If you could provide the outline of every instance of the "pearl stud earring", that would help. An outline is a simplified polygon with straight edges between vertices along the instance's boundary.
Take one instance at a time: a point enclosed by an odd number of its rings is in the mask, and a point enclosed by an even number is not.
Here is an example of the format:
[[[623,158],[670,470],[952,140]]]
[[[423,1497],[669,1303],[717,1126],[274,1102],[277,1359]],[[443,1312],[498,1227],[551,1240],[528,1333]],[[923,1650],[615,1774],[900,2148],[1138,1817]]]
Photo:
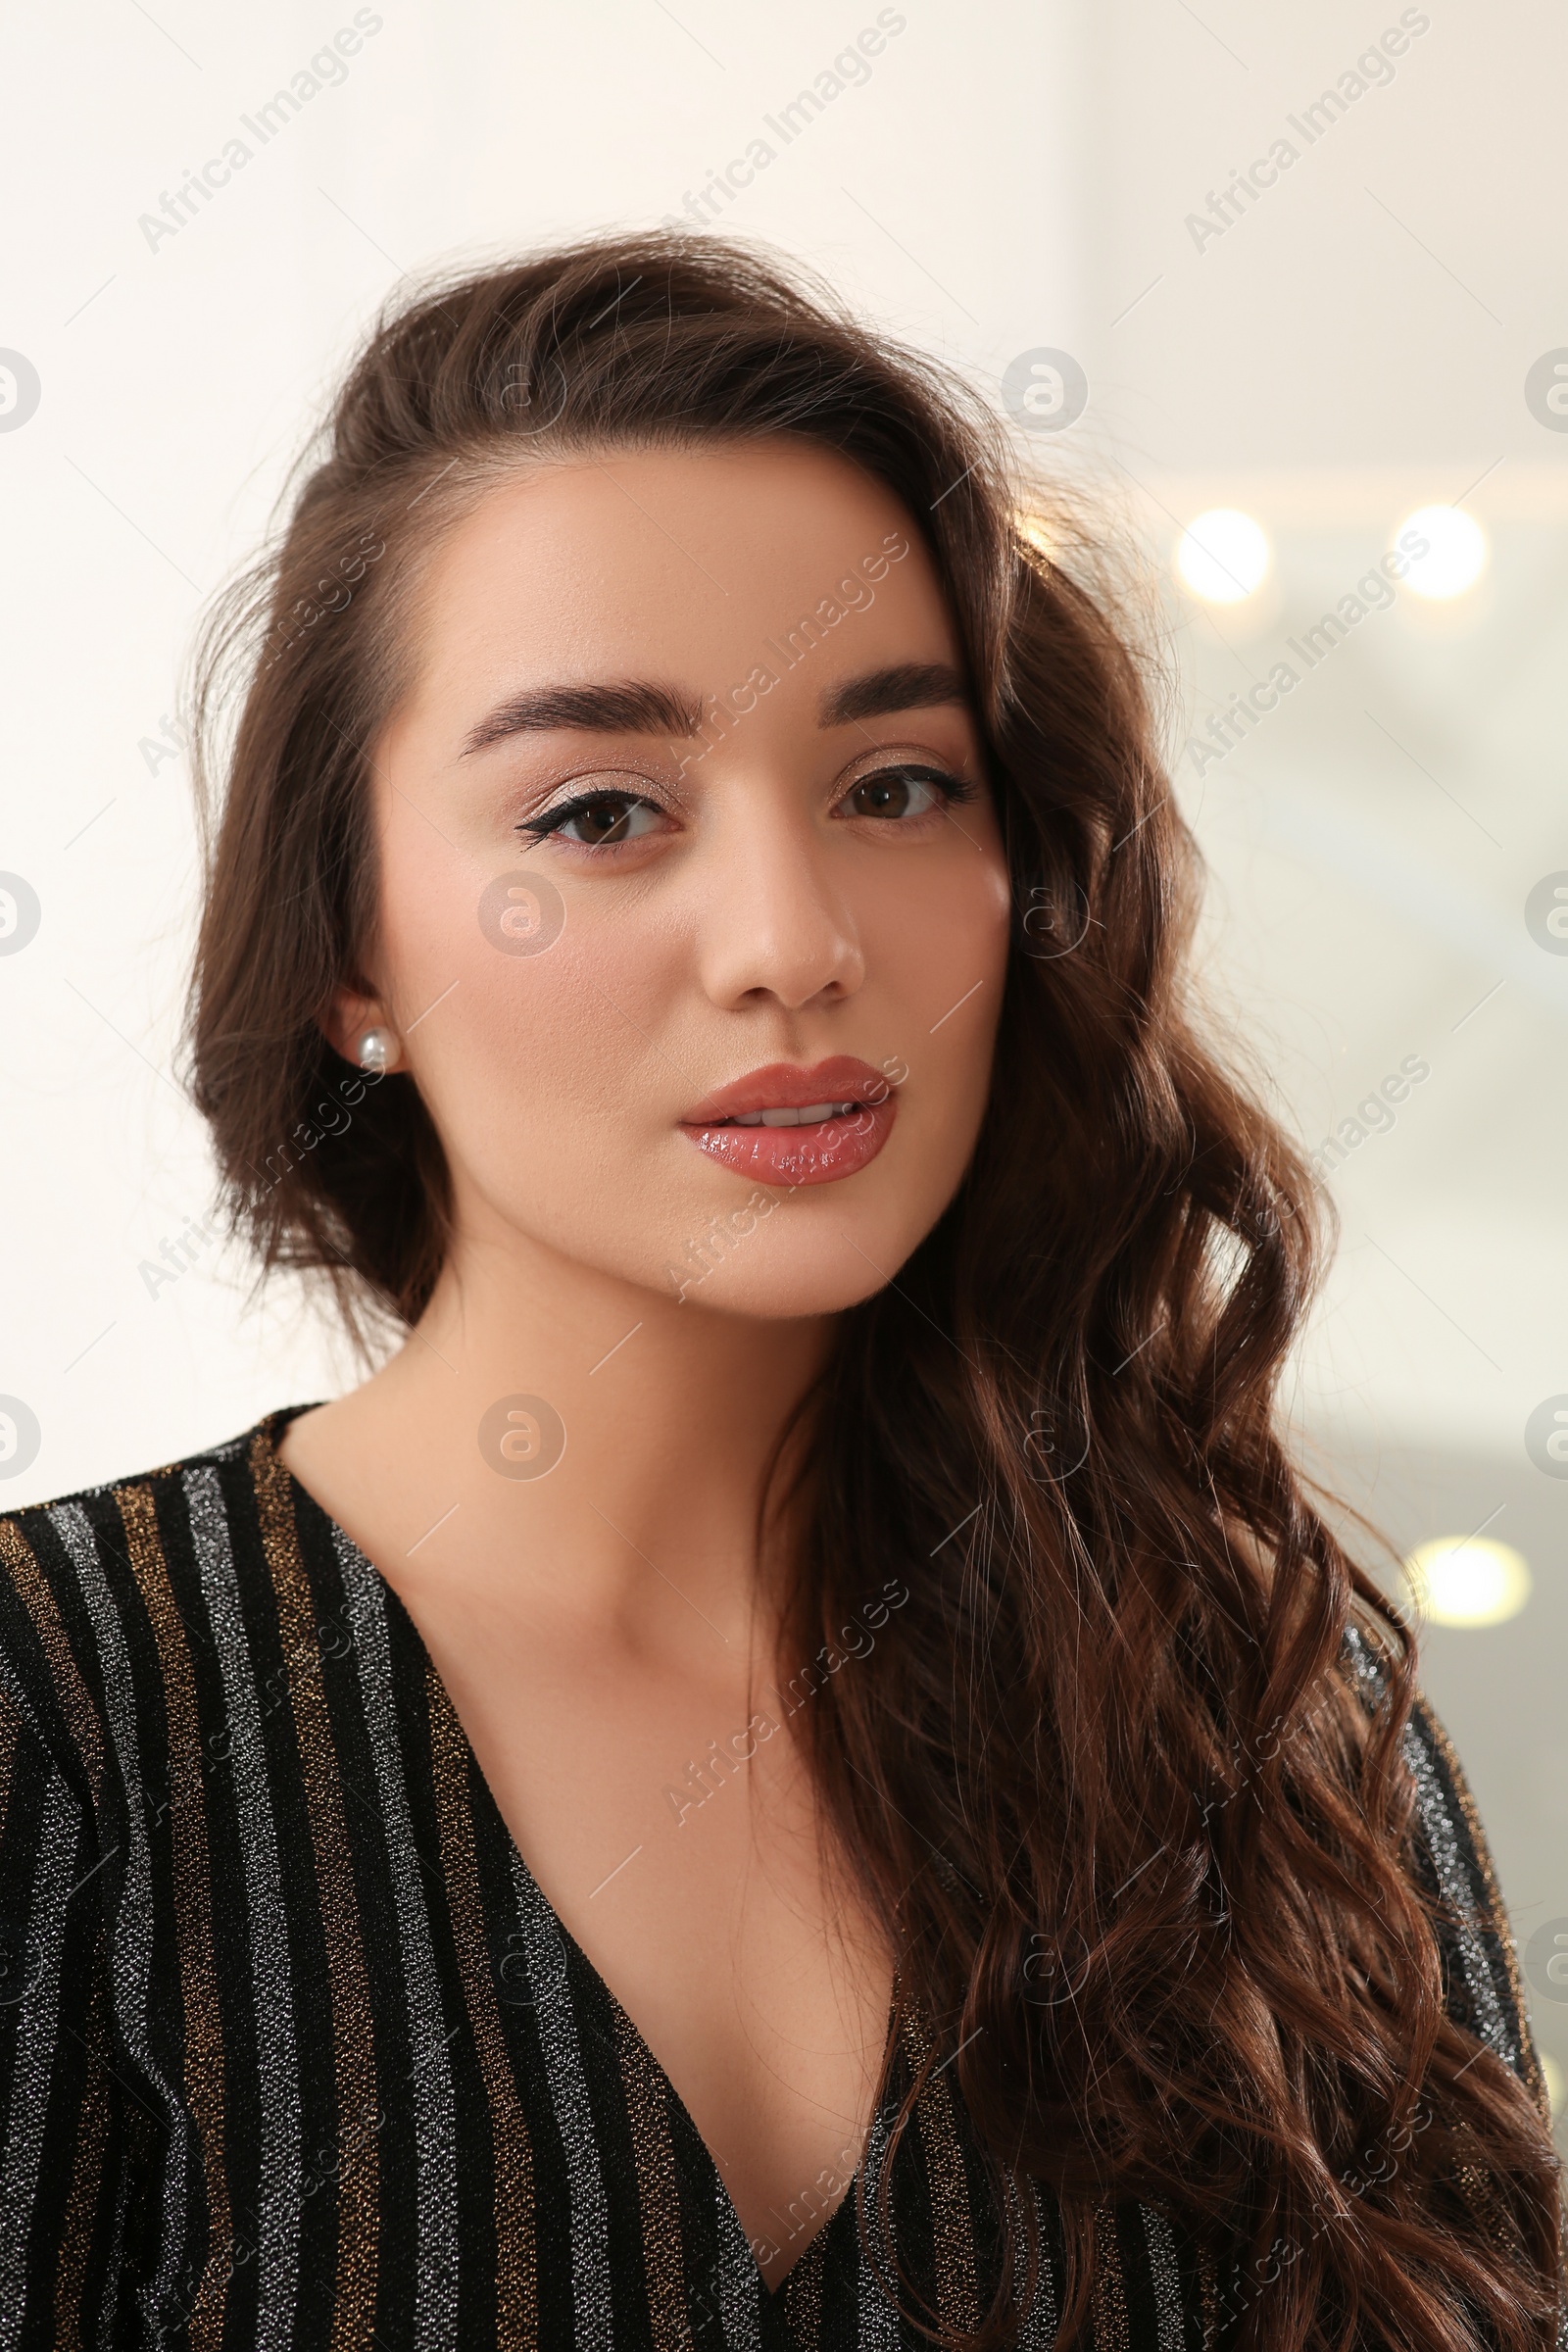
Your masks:
[[[358,1054],[361,1068],[383,1075],[396,1065],[397,1054],[396,1042],[391,1031],[383,1026],[368,1029],[359,1040]]]

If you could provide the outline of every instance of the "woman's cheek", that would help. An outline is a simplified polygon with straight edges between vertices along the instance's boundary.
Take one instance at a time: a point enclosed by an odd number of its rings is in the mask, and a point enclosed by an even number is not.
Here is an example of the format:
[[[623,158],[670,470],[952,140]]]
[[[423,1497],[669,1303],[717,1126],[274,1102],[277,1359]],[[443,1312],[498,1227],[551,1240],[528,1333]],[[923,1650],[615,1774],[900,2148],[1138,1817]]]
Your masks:
[[[574,889],[564,884],[564,921],[549,949],[529,956],[478,954],[451,1002],[466,999],[460,1020],[472,1045],[468,1055],[476,1098],[489,1104],[488,1122],[526,1156],[545,1147],[556,1171],[586,1161],[595,1173],[645,1146],[651,1120],[662,1129],[709,1080],[694,1086],[682,1056],[667,1044],[670,1004],[667,942],[616,892],[616,906],[594,904],[592,884]]]
[[[891,871],[871,877],[861,908],[861,934],[867,948],[867,975],[908,1032],[895,1043],[914,1070],[930,1066],[933,1051],[942,1063],[972,1051],[974,1041],[994,1033],[1007,958],[1010,919],[1010,885],[1000,844],[982,839],[977,848],[967,842],[930,870],[913,876]],[[889,869],[903,861],[887,859]]]

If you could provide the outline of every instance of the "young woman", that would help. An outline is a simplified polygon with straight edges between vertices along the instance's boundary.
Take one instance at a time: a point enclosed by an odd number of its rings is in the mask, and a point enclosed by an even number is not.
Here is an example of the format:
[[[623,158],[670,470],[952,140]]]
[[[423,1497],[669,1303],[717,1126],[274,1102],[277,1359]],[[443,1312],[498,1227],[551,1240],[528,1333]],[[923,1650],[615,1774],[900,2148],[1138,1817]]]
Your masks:
[[[1274,1390],[1314,1268],[1311,1185],[1295,1152],[1206,1050],[1183,993],[1194,855],[1159,766],[1141,666],[1060,518],[1043,538],[995,420],[936,367],[866,332],[798,274],[717,240],[605,239],[447,285],[389,316],[357,362],[276,553],[217,622],[204,672],[208,739],[239,672],[192,997],[189,1063],[234,1222],[266,1265],[318,1270],[368,1350],[379,1320],[401,1343],[364,1385],[161,1469],[0,1522],[1,2343],[283,2347],[1042,2345],[1523,2352],[1557,2339],[1560,2196],[1542,2085],[1487,1850],[1452,1751],[1414,1691],[1407,1632],[1309,1503],[1277,1430]]]

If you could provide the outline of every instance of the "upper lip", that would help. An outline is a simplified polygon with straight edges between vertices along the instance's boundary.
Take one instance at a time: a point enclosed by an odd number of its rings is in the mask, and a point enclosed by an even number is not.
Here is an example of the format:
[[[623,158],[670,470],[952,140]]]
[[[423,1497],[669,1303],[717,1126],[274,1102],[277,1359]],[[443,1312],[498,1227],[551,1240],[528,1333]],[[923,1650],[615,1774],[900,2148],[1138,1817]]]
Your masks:
[[[710,1093],[683,1115],[681,1123],[691,1125],[713,1124],[752,1112],[777,1108],[799,1109],[826,1102],[877,1103],[886,1101],[894,1088],[885,1074],[858,1057],[839,1054],[810,1065],[780,1062],[762,1066]]]

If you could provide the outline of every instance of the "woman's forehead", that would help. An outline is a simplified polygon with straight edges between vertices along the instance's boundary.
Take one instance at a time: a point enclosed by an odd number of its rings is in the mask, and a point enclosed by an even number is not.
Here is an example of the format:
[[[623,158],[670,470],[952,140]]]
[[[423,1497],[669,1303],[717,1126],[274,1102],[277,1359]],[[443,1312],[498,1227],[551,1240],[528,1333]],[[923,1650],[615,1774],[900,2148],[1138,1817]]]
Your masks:
[[[865,666],[911,626],[923,634],[927,659],[951,651],[954,636],[936,572],[905,510],[889,488],[828,450],[775,444],[709,452],[632,452],[549,463],[494,485],[447,535],[431,563],[420,599],[422,651],[429,670],[455,680],[521,660],[536,683],[583,670],[646,675],[689,670],[694,655],[741,676],[767,658],[768,643],[817,642],[847,614],[855,620],[856,666]]]

